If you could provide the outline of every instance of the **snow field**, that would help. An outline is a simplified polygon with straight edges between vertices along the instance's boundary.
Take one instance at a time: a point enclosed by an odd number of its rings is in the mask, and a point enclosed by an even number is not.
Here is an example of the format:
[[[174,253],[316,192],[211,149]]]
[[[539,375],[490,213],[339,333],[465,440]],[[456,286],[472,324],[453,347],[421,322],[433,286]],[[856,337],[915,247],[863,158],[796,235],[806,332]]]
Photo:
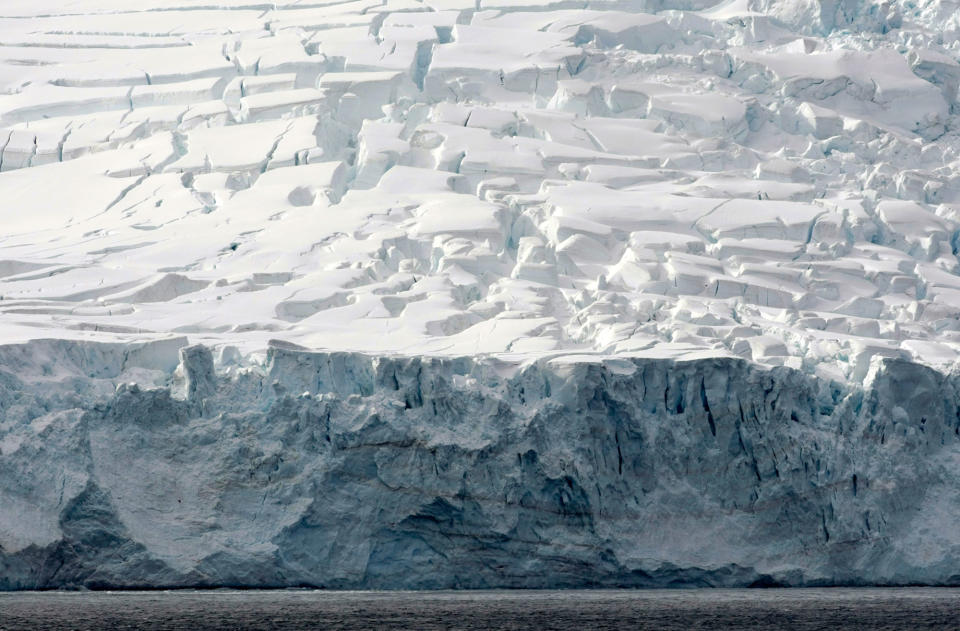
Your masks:
[[[313,348],[392,354],[491,355],[520,359],[570,353],[662,357],[737,356],[770,366],[784,365],[839,381],[861,381],[876,358],[900,357],[942,368],[953,364],[960,349],[960,142],[957,135],[960,29],[950,3],[862,3],[844,11],[809,1],[656,2],[510,3],[435,1],[245,3],[153,0],[136,8],[114,0],[8,2],[0,10],[0,196],[5,211],[0,249],[3,343],[46,337],[129,342],[185,334],[193,341],[256,353],[274,338]]]

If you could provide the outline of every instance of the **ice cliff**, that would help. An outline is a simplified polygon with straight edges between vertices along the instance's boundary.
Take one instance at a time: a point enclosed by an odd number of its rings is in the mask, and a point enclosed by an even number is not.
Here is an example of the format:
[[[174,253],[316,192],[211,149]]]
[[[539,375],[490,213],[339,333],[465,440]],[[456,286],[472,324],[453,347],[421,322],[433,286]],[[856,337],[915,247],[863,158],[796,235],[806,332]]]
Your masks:
[[[568,357],[517,365],[481,358],[373,357],[355,353],[311,352],[274,344],[262,364],[216,370],[210,349],[174,340],[133,346],[49,341],[0,348],[0,402],[4,419],[0,474],[0,588],[214,585],[415,588],[959,583],[960,567],[960,379],[912,362],[877,360],[862,388],[829,383],[789,368],[764,368],[735,357],[693,360]]]

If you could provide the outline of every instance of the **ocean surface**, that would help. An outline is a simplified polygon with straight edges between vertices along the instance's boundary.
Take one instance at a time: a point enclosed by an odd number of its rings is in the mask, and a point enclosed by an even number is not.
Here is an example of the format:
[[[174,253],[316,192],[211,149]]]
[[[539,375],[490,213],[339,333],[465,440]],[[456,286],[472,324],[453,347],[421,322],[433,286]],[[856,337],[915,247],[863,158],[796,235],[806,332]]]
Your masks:
[[[115,629],[119,630],[146,629],[192,630],[211,629],[400,629],[423,630],[522,629],[587,631],[607,629],[873,629],[960,629],[960,589],[831,589],[588,591],[377,592],[273,591],[30,592],[0,593],[0,629],[7,631],[26,629],[61,630]]]

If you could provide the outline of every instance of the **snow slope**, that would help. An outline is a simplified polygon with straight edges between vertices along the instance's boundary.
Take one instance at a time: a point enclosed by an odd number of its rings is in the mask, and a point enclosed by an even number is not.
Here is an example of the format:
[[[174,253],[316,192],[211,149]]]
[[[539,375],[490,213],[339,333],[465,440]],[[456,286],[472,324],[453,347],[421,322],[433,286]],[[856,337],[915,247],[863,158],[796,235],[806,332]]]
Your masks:
[[[6,343],[45,337],[128,342],[184,333],[197,342],[261,353],[272,337],[314,348],[408,354],[511,354],[523,358],[570,352],[660,357],[734,356],[845,381],[862,381],[873,357],[899,357],[941,367],[952,365],[960,348],[960,265],[956,257],[960,217],[956,117],[960,41],[957,12],[950,2],[681,1],[497,2],[420,1],[278,2],[151,0],[136,5],[112,0],[7,0],[0,9],[0,195],[5,213],[0,251],[0,302]]]
[[[3,0],[0,17],[0,588],[215,584],[399,587],[960,582],[956,363],[960,349],[960,10],[949,0],[517,0],[139,0]]]

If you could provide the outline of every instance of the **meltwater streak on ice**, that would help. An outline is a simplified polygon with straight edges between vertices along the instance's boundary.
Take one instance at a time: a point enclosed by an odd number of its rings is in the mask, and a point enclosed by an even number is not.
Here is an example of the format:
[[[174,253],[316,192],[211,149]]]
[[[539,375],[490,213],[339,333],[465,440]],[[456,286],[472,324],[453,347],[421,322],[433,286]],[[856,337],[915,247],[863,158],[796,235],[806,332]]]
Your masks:
[[[465,631],[476,630],[597,631],[635,629],[686,631],[693,629],[775,629],[783,631],[834,629],[861,631],[956,629],[960,626],[960,594],[957,590],[907,589],[820,589],[812,590],[747,590],[480,592],[318,592],[256,591],[93,593],[30,593],[0,594],[0,631],[42,630],[49,631],[135,630],[139,631],[274,630],[368,630]]]

